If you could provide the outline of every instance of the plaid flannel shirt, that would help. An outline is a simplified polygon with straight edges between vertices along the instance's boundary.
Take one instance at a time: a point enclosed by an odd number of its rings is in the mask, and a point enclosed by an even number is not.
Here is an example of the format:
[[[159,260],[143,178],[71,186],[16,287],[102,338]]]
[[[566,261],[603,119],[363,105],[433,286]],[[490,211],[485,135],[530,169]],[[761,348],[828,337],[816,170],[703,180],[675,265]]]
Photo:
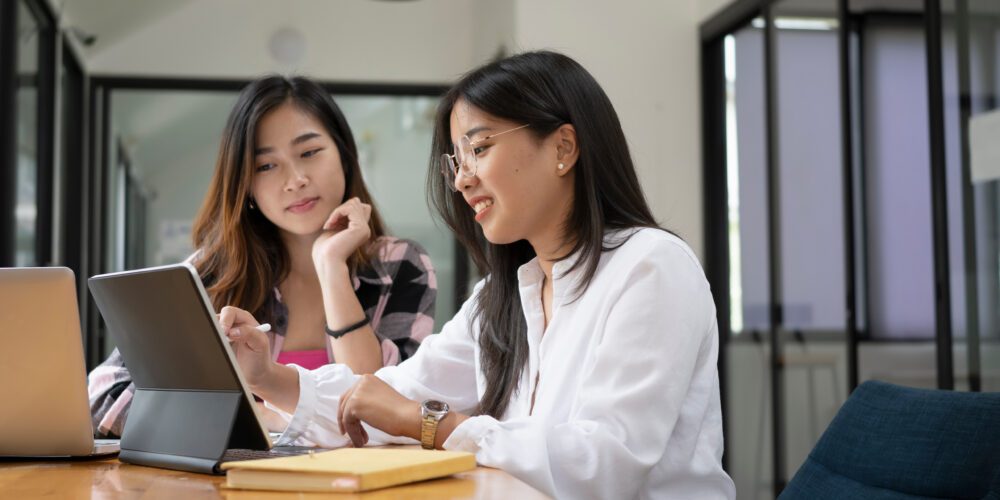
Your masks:
[[[413,241],[384,236],[379,242],[379,251],[370,268],[360,270],[352,279],[355,292],[382,347],[383,365],[394,365],[412,355],[418,348],[422,339],[433,332],[434,312],[437,284],[432,264],[425,250]],[[116,348],[109,357],[88,375],[89,400],[94,427],[99,437],[121,435],[135,388],[120,352]],[[273,330],[269,333],[272,355],[275,360],[281,351],[288,320],[288,311],[276,286],[273,295],[263,308],[264,320],[271,322]],[[332,338],[327,337],[326,345],[328,357],[333,363]]]

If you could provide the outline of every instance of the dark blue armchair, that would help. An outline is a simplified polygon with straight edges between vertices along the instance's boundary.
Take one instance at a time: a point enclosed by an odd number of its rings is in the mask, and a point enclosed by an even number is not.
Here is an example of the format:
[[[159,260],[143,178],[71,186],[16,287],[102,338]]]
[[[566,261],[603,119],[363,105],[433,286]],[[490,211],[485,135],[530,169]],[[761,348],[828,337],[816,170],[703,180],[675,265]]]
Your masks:
[[[877,381],[869,381],[860,385],[847,400],[808,457],[779,498],[786,499],[975,499],[1000,500],[1000,393],[972,393],[908,388]]]

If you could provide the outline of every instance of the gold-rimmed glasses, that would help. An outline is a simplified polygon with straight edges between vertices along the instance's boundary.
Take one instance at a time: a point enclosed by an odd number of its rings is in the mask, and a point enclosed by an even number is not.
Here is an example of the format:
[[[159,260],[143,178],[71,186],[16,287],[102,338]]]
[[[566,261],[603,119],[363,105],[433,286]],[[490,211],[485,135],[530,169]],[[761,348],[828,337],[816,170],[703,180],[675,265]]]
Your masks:
[[[489,135],[473,141],[466,134],[461,137],[454,154],[444,153],[441,157],[441,171],[446,183],[454,193],[458,191],[455,185],[456,178],[460,172],[465,177],[471,177],[476,175],[478,169],[477,152],[476,146],[487,140],[528,127],[530,125],[526,124],[514,128]]]

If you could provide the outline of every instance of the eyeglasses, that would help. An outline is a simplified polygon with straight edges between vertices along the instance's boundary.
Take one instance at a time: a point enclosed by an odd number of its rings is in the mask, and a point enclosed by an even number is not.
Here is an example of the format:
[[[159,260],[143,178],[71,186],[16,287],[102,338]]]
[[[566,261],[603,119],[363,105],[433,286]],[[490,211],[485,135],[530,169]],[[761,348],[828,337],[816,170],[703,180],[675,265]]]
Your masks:
[[[446,183],[454,193],[458,191],[455,185],[456,178],[460,172],[463,177],[471,177],[476,175],[478,167],[477,154],[482,152],[475,147],[480,143],[493,138],[528,127],[529,123],[514,128],[489,135],[475,141],[470,140],[468,136],[464,136],[460,139],[454,155],[445,153],[441,156],[441,171]]]

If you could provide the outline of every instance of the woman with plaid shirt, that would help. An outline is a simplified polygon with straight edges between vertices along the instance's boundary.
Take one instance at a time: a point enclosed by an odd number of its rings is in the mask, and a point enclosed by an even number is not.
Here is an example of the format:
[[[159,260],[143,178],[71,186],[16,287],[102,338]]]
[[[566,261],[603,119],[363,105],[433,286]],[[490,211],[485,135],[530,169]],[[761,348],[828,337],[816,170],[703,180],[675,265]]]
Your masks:
[[[355,143],[342,112],[323,89],[307,79],[270,76],[251,83],[241,93],[227,121],[212,183],[193,227],[194,244],[199,250],[190,259],[198,270],[216,310],[231,304],[253,313],[256,318],[273,326],[268,334],[273,361],[313,369],[337,361],[357,373],[370,373],[408,358],[432,330],[436,282],[431,262],[425,251],[414,242],[388,236],[361,176]],[[90,401],[95,428],[100,435],[121,436],[135,387],[117,349],[88,376]]]

